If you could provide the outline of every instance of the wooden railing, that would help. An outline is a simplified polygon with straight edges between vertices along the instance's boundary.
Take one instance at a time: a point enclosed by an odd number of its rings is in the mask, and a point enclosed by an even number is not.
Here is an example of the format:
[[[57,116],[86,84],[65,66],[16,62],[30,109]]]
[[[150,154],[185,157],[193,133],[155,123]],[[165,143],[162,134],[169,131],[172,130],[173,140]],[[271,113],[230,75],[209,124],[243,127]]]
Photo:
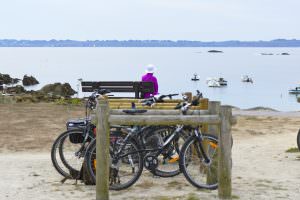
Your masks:
[[[112,103],[115,102],[126,102],[126,100],[115,100],[111,101],[101,97],[98,102],[96,113],[97,122],[96,151],[96,157],[97,161],[96,168],[96,200],[109,200],[109,144],[110,124],[129,125],[175,125],[179,124],[184,125],[191,125],[208,124],[208,132],[217,135],[219,139],[218,158],[218,196],[222,199],[227,199],[231,198],[231,148],[232,144],[231,125],[236,123],[236,119],[232,117],[232,108],[229,106],[221,106],[219,102],[207,102],[208,104],[207,110],[190,110],[186,115],[182,115],[180,111],[176,110],[158,110],[154,109],[138,115],[130,115],[123,113],[121,109],[128,108],[129,104],[124,107]],[[120,108],[120,109],[111,109],[110,106],[113,108]]]

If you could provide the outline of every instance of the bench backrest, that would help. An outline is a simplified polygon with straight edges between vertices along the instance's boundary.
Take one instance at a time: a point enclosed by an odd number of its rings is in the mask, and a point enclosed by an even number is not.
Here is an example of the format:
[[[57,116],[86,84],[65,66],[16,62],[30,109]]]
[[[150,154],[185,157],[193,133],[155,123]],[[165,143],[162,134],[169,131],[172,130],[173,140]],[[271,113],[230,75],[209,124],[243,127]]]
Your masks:
[[[150,93],[154,92],[154,87],[152,82],[131,81],[113,81],[111,82],[107,81],[97,82],[93,82],[83,81],[82,83],[81,81],[82,88],[82,92],[92,92],[96,89],[107,89],[113,92],[131,93],[135,93],[135,98],[143,98],[145,93]]]

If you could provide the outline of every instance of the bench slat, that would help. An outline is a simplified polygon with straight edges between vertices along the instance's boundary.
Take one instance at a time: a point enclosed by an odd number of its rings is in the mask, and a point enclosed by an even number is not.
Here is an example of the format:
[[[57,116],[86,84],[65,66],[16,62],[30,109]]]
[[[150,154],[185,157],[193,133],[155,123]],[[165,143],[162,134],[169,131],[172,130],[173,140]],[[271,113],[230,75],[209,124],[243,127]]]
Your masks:
[[[82,87],[82,91],[85,92],[92,92],[96,89],[107,89],[111,91],[112,92],[118,92],[135,93],[135,98],[140,98],[144,96],[144,93],[150,93],[154,91],[154,87],[152,82],[131,81],[117,81],[109,82],[111,81],[96,82],[88,81],[84,81],[81,83]]]

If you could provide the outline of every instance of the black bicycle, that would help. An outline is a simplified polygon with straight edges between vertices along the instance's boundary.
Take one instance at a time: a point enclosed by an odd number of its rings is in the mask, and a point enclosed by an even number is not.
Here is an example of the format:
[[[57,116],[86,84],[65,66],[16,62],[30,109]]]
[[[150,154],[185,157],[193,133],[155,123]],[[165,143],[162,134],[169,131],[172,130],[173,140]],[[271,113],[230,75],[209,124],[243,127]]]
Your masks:
[[[100,90],[95,90],[89,97],[86,103],[85,108],[85,118],[81,119],[74,119],[70,120],[66,123],[67,131],[66,131],[59,135],[52,145],[51,154],[51,160],[55,169],[63,176],[70,179],[79,179],[82,166],[87,146],[95,137],[96,127],[92,124],[90,115],[91,111],[96,108],[96,98],[100,95],[104,95],[110,92],[107,90],[102,89]]]

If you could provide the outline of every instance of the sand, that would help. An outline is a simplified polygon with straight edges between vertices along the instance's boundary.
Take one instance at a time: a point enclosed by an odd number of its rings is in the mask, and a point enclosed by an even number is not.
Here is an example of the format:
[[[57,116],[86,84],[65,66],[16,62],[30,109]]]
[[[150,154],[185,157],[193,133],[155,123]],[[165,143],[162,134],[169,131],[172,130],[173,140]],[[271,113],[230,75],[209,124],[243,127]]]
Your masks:
[[[63,106],[44,103],[40,104],[12,104],[0,105],[0,199],[15,200],[26,200],[33,199],[44,200],[72,199],[76,200],[81,199],[95,199],[95,186],[86,186],[81,183],[75,184],[74,180],[68,180],[64,184],[60,182],[62,178],[53,168],[50,158],[50,150],[52,143],[59,133],[65,130],[65,121],[69,118],[82,117],[84,113],[83,107],[69,106]],[[234,114],[238,116],[238,124],[232,128],[234,142],[232,154],[233,160],[232,178],[234,199],[289,199],[293,200],[300,199],[300,153],[285,153],[288,148],[296,147],[296,137],[300,124],[300,112],[285,113],[270,111],[249,111],[235,110]],[[149,199],[217,199],[217,191],[198,190],[189,184],[182,175],[172,178],[157,178],[144,171],[142,177],[137,183],[127,190],[110,192],[111,199]]]

